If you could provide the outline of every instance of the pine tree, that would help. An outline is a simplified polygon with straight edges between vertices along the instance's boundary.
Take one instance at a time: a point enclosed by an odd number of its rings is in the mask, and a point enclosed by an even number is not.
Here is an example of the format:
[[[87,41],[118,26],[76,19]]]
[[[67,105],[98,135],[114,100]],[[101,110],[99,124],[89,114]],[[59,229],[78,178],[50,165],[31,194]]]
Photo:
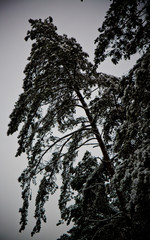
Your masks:
[[[51,17],[43,21],[39,20],[30,20],[32,28],[27,34],[26,40],[30,39],[35,41],[32,46],[30,57],[28,58],[29,62],[24,70],[25,76],[23,87],[24,92],[20,96],[15,108],[10,116],[11,120],[9,127],[8,134],[12,134],[17,131],[20,124],[23,123],[18,139],[19,147],[16,154],[18,157],[21,153],[26,152],[28,159],[28,166],[18,179],[21,184],[22,190],[23,206],[20,210],[21,214],[21,226],[20,231],[22,231],[27,223],[29,200],[31,197],[31,181],[40,173],[44,174],[40,184],[36,199],[36,204],[35,217],[37,220],[36,225],[32,233],[39,232],[41,227],[41,220],[46,221],[45,210],[43,207],[45,202],[49,197],[49,193],[53,194],[57,190],[56,179],[56,174],[62,171],[62,178],[63,184],[61,188],[62,196],[60,203],[60,209],[63,211],[72,194],[70,182],[72,173],[73,164],[77,156],[79,149],[86,144],[93,144],[92,141],[96,141],[102,152],[105,160],[105,166],[108,176],[113,177],[114,171],[108,153],[101,135],[97,126],[96,115],[92,109],[96,105],[89,100],[98,89],[101,81],[105,81],[106,76],[96,73],[92,65],[87,59],[88,55],[82,51],[81,47],[74,38],[69,39],[66,35],[61,36],[57,34],[56,29],[52,22]],[[78,116],[77,109],[82,108],[82,116]],[[58,131],[61,135],[54,135]]]
[[[27,222],[29,202],[31,198],[31,182],[36,183],[36,177],[42,174],[42,178],[36,198],[36,207],[35,212],[36,224],[33,230],[32,235],[40,231],[42,220],[46,222],[44,204],[49,198],[49,194],[54,194],[58,187],[56,183],[56,175],[61,173],[62,182],[59,206],[61,213],[61,219],[59,223],[66,221],[68,225],[71,221],[75,224],[68,234],[64,234],[60,239],[103,239],[123,239],[148,239],[150,226],[149,220],[150,196],[149,192],[150,182],[150,171],[149,154],[150,150],[149,107],[150,94],[149,67],[150,63],[149,40],[149,1],[124,1],[120,3],[114,0],[111,5],[96,41],[97,45],[95,52],[95,66],[88,61],[88,56],[74,38],[69,38],[65,35],[59,35],[51,17],[44,20],[34,20],[30,19],[31,29],[24,40],[30,39],[34,41],[28,63],[25,69],[25,78],[23,84],[23,92],[20,96],[10,117],[11,121],[9,125],[8,134],[12,134],[17,131],[21,124],[21,128],[18,138],[19,147],[16,154],[18,156],[25,152],[28,158],[28,165],[19,178],[22,189],[23,206],[20,210],[21,214],[20,231],[24,230]],[[127,75],[119,78],[106,74],[97,72],[96,66],[108,56],[112,56],[112,61],[116,64],[122,57],[126,59],[138,51],[143,52],[141,57]],[[88,145],[101,150],[100,156],[94,156],[86,149]],[[84,151],[83,157],[77,154]]]
[[[130,56],[138,52],[145,52],[149,49],[150,43],[149,39],[150,31],[150,4],[149,0],[132,0],[134,1],[127,0],[125,1],[113,0],[108,11],[107,10],[106,16],[101,28],[98,29],[100,34],[94,42],[98,44],[95,50],[95,63],[98,64],[106,59],[108,56],[111,57],[114,64],[117,64],[119,60],[121,60],[123,56],[125,60],[130,58]]]

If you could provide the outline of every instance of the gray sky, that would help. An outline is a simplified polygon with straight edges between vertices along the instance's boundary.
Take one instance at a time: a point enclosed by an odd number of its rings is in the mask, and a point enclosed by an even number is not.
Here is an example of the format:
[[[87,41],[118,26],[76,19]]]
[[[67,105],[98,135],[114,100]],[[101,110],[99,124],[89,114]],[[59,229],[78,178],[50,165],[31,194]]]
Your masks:
[[[18,158],[14,158],[17,147],[17,133],[9,137],[6,136],[8,121],[9,123],[9,116],[20,93],[21,93],[22,81],[24,77],[23,71],[27,62],[26,60],[30,52],[31,43],[25,42],[24,40],[27,30],[31,28],[28,22],[29,17],[34,19],[39,18],[43,19],[49,16],[53,17],[54,23],[58,28],[58,32],[61,34],[65,33],[70,37],[75,37],[84,49],[90,56],[90,60],[93,61],[94,45],[94,41],[98,34],[97,28],[101,26],[105,13],[109,6],[110,0],[85,0],[81,3],[80,0],[8,0],[0,1],[0,71],[1,75],[0,84],[0,110],[1,114],[0,123],[1,127],[0,132],[1,160],[0,189],[0,240],[56,240],[66,228],[64,226],[56,227],[56,224],[59,219],[59,211],[57,207],[57,196],[53,196],[50,201],[46,204],[47,216],[47,224],[42,225],[41,233],[37,234],[32,238],[30,237],[30,233],[34,225],[33,212],[34,206],[34,202],[31,203],[29,218],[29,225],[23,233],[18,233],[20,215],[17,210],[22,206],[21,191],[17,179],[22,171],[26,166],[26,159],[25,154]],[[99,69],[100,71],[119,76],[126,72],[133,65],[134,59],[132,61],[124,64],[123,60],[118,66],[113,66],[111,62],[107,61],[101,65]]]

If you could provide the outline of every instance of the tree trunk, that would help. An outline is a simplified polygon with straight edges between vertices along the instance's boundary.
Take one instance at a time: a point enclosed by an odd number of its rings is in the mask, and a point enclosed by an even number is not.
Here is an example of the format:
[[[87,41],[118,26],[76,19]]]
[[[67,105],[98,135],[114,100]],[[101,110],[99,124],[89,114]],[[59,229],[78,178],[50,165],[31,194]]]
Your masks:
[[[78,89],[77,88],[76,86],[76,93],[84,109],[90,123],[92,128],[93,132],[94,133],[99,145],[102,152],[104,158],[104,162],[106,167],[106,169],[111,179],[114,174],[114,169],[111,163],[111,161],[109,157],[108,153],[105,147],[105,145],[102,139],[99,131],[93,118],[85,101],[82,95]]]
[[[90,123],[92,128],[93,132],[94,133],[97,140],[100,148],[102,152],[104,159],[104,165],[107,172],[110,178],[110,180],[113,176],[115,172],[107,151],[107,150],[103,141],[100,133],[93,118],[87,105],[84,99],[77,86],[75,86],[75,91],[82,105]],[[124,199],[122,194],[116,187],[116,191],[120,204],[121,208],[124,213],[126,213],[126,211],[124,205]]]

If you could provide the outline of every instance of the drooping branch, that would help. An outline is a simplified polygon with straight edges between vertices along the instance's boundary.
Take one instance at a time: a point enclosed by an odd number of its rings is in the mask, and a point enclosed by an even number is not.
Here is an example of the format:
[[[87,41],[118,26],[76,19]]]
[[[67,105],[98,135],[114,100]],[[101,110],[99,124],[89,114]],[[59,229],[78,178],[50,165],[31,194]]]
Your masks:
[[[64,139],[68,138],[69,136],[69,139],[71,135],[72,136],[74,134],[84,130],[91,130],[91,128],[87,128],[91,125],[88,125],[83,127],[79,129],[78,129],[73,132],[66,134],[68,135],[63,136],[58,139],[47,148],[41,156],[38,161],[36,165],[36,169],[37,169],[40,162],[49,150],[53,148],[56,144],[60,142]],[[68,139],[67,139],[65,143],[69,142],[68,141]],[[63,147],[65,146],[63,145],[62,145]]]

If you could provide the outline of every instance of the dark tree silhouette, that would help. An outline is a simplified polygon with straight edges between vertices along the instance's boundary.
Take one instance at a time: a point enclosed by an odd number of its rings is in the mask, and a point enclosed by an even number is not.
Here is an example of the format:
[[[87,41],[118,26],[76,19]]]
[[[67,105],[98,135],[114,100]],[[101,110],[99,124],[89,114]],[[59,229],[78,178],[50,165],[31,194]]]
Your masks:
[[[28,165],[19,178],[22,189],[23,206],[20,210],[21,214],[20,231],[24,230],[27,222],[29,202],[31,198],[31,182],[36,183],[36,177],[42,174],[42,178],[38,190],[35,203],[36,207],[35,212],[36,224],[33,230],[32,235],[40,231],[42,219],[46,223],[44,204],[49,198],[49,194],[54,194],[58,187],[56,183],[56,177],[59,172],[62,178],[61,192],[59,202],[59,206],[61,213],[61,219],[58,224],[65,222],[68,224],[72,221],[74,225],[67,234],[62,235],[59,239],[94,239],[119,239],[135,239],[139,240],[148,239],[150,232],[150,196],[149,192],[150,184],[150,130],[149,118],[150,86],[149,71],[150,61],[149,38],[149,1],[135,1],[113,1],[107,13],[106,18],[100,30],[100,34],[96,41],[95,60],[95,66],[88,61],[88,56],[74,38],[69,38],[65,35],[59,35],[51,17],[44,20],[34,20],[30,19],[31,29],[24,40],[30,39],[34,41],[28,63],[25,69],[25,78],[23,84],[23,92],[20,96],[10,117],[8,135],[18,131],[20,124],[21,128],[18,138],[19,147],[16,154],[18,156],[25,152],[28,158]],[[125,60],[138,51],[142,52],[141,57],[127,75],[119,78],[103,73],[98,73],[96,66],[108,56],[112,56],[112,60],[115,64],[124,56]],[[89,146],[100,150],[100,156],[94,156],[94,151],[90,151]],[[82,151],[83,157],[77,155]]]

